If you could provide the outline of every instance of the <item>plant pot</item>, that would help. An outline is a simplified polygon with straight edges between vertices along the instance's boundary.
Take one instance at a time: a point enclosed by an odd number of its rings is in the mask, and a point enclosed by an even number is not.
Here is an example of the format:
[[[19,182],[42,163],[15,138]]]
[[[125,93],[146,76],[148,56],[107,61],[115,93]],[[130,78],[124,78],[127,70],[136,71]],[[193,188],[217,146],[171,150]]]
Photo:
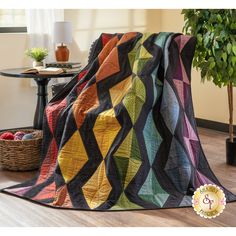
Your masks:
[[[226,162],[229,166],[230,165],[236,166],[236,138],[233,139],[233,142],[230,142],[230,140],[228,137],[226,140]]]
[[[33,67],[38,67],[43,66],[43,62],[41,61],[42,62],[33,61]]]

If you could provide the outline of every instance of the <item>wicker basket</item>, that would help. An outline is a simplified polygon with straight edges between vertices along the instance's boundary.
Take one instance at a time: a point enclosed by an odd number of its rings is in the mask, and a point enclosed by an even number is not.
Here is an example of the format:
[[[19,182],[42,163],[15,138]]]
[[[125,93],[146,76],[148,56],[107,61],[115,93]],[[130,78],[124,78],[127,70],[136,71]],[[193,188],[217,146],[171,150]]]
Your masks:
[[[40,160],[40,156],[42,140],[42,136],[41,138],[35,138],[35,139],[15,141],[16,140],[0,140],[0,164],[3,169],[5,169],[13,171],[25,171],[34,170],[38,168],[39,168]],[[26,133],[31,133],[35,131],[36,130],[30,129],[26,129],[28,130],[10,130],[10,132],[14,133],[18,131],[22,131]],[[0,135],[3,133],[2,131]]]

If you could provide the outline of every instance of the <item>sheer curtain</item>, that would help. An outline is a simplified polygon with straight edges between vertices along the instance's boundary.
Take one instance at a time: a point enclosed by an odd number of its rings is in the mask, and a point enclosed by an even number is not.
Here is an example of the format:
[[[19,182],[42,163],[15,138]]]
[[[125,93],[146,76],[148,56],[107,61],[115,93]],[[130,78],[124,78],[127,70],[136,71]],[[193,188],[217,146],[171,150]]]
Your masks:
[[[53,31],[53,26],[55,21],[64,21],[64,10],[62,9],[28,9],[30,10],[26,10],[27,22],[27,29],[29,36],[29,47],[44,47],[48,49],[49,51],[49,55],[47,58],[48,61],[56,60],[54,58],[54,54]]]
[[[29,38],[29,48],[36,47],[43,47],[48,49],[49,50],[49,54],[45,61],[51,61],[49,62],[55,61],[54,50],[55,52],[55,46],[53,42],[53,26],[55,21],[64,21],[64,10],[62,9],[28,9],[27,11],[26,9],[27,26],[27,30]],[[49,84],[57,82],[56,78]]]

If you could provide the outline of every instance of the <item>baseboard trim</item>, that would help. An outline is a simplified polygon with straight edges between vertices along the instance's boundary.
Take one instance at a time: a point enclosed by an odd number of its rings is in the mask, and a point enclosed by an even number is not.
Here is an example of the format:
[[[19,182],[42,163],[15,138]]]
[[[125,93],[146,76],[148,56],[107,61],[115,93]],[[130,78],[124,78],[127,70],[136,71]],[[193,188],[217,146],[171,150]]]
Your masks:
[[[200,127],[214,130],[228,133],[229,127],[227,123],[225,123],[209,120],[204,119],[200,118],[196,118],[196,122],[198,127]],[[7,130],[24,129],[31,129],[34,127],[30,126],[32,127],[20,127],[16,128],[4,129],[0,130],[0,132],[9,131]],[[234,127],[235,132],[236,134],[236,124]]]
[[[208,120],[200,118],[196,118],[196,122],[198,127],[206,128],[211,129],[218,131],[224,132],[228,133],[229,131],[229,125],[226,123],[217,122],[217,121]],[[234,131],[236,131],[236,126],[234,126]]]
[[[30,126],[32,127],[20,127],[14,128],[4,129],[0,130],[0,132],[8,131],[20,129],[31,129],[34,127]]]

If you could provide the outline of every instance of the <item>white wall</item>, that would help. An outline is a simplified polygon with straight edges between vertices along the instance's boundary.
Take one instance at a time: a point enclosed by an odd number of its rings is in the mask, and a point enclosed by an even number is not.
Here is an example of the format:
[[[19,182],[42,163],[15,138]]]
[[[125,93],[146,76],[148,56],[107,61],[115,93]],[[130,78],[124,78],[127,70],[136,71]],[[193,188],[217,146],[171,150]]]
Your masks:
[[[137,31],[141,32],[150,31],[159,31],[160,27],[160,10],[130,10],[126,9],[120,10],[98,10],[94,9],[82,10],[69,9],[65,11],[65,19],[73,23],[74,43],[70,46],[72,53],[71,58],[74,60],[78,60],[83,62],[84,65],[87,61],[88,51],[92,42],[103,32],[110,33],[122,32]]]
[[[32,126],[33,120],[34,109],[35,109],[36,98],[35,94],[36,92],[35,88],[30,86],[30,82],[29,79],[25,79],[5,77],[0,76],[0,129],[4,129],[9,128],[27,126]],[[26,34],[0,34],[0,69],[22,67],[27,65],[28,61],[24,56],[24,52],[27,47],[27,38]]]

